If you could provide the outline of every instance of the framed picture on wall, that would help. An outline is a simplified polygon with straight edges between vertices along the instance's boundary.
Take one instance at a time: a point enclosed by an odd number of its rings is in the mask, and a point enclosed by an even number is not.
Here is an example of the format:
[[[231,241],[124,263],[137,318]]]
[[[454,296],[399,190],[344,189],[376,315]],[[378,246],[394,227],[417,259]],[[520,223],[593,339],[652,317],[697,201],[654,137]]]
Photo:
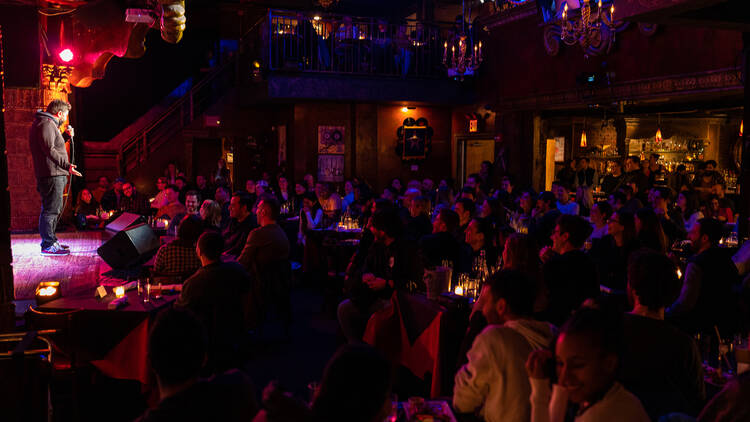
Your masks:
[[[344,138],[345,130],[345,126],[318,126],[318,154],[344,154],[345,150],[345,143]]]
[[[403,126],[403,149],[402,160],[411,160],[424,159],[426,156],[426,144],[428,129],[426,126]]]
[[[344,155],[334,155],[322,154],[318,156],[318,180],[325,182],[344,182]]]

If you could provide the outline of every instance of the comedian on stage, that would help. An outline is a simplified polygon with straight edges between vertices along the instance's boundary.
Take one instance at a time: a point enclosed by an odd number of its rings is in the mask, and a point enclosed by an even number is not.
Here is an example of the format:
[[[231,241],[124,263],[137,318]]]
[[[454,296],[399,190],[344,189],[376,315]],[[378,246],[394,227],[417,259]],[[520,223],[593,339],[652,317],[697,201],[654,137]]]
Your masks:
[[[55,234],[56,228],[63,205],[63,193],[68,180],[68,175],[81,176],[75,165],[70,163],[65,146],[66,141],[60,130],[67,118],[71,107],[70,103],[60,100],[52,100],[47,107],[46,112],[38,111],[35,115],[30,131],[29,141],[37,184],[37,189],[40,195],[42,206],[39,221],[39,230],[41,237],[41,255],[50,256],[69,255],[68,247],[59,243]],[[73,134],[73,128],[69,126],[66,132],[72,140]]]

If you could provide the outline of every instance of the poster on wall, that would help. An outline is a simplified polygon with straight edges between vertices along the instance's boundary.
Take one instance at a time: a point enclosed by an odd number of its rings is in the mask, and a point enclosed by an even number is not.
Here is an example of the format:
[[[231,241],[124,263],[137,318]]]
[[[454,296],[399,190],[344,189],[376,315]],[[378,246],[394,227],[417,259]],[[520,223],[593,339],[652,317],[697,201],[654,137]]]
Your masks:
[[[318,180],[325,182],[344,182],[344,155],[326,155],[322,154],[318,156]]]
[[[344,154],[345,150],[344,136],[345,130],[345,126],[318,126],[318,154]]]
[[[555,149],[554,162],[564,162],[565,158],[565,137],[554,137],[555,145]]]
[[[428,128],[424,126],[403,126],[403,151],[402,160],[407,160],[424,159],[426,156],[426,143]]]

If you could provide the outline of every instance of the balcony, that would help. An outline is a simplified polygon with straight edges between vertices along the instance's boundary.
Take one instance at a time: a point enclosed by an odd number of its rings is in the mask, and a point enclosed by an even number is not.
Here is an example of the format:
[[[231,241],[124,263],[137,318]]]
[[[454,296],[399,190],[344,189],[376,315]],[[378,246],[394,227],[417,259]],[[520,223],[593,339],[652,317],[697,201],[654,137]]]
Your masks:
[[[301,12],[270,10],[265,30],[266,60],[269,70],[279,71],[336,74],[350,74],[410,78],[437,78],[446,76],[442,65],[443,51],[441,26],[425,24],[414,20],[408,20],[395,24],[376,19],[347,16],[306,15]],[[446,34],[449,27],[442,26]]]

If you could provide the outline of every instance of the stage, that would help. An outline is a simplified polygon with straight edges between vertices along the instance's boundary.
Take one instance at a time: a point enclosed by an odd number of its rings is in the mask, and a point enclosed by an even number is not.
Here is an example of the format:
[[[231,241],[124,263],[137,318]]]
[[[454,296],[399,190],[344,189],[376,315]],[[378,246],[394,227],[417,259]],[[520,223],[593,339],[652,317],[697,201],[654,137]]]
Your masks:
[[[11,246],[13,258],[13,267],[15,299],[19,301],[33,299],[36,286],[41,281],[60,281],[63,296],[72,296],[90,291],[104,278],[103,274],[112,269],[97,255],[97,249],[103,242],[104,232],[100,231],[57,232],[59,242],[70,246],[71,255],[53,257],[40,255],[40,237],[38,233],[33,234],[11,235]]]

